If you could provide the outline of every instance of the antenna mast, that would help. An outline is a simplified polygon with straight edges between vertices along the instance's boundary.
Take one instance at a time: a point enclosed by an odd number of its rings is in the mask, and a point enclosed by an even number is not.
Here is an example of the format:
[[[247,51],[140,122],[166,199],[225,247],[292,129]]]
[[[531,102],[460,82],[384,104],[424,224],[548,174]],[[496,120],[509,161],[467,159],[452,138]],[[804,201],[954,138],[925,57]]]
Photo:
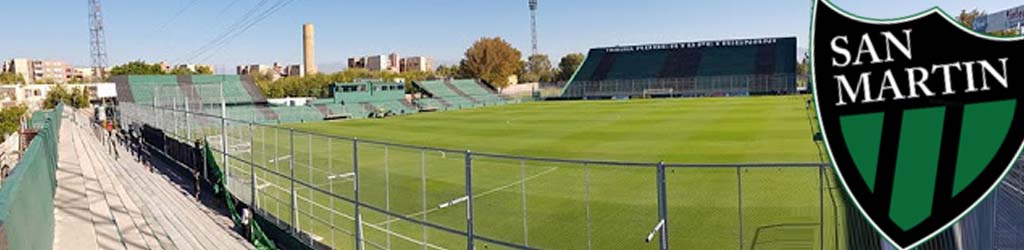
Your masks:
[[[102,78],[106,75],[107,57],[105,38],[101,6],[99,0],[88,0],[89,6],[90,41],[91,58],[94,77]]]
[[[532,43],[532,54],[537,56],[538,52],[538,40],[536,20],[536,13],[538,2],[538,0],[529,0],[529,8],[531,12],[531,21]]]

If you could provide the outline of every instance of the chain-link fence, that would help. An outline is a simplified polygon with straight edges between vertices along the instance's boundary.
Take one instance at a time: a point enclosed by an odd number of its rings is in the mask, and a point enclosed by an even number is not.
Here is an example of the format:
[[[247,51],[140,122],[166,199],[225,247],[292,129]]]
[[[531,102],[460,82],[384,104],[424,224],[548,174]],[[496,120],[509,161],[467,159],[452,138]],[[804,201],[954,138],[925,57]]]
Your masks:
[[[849,249],[858,246],[878,246],[877,237],[856,244],[847,216],[857,213],[847,205],[827,164],[813,163],[704,165],[592,161],[525,157],[399,144],[327,135],[262,124],[249,117],[225,117],[165,106],[147,106],[125,103],[120,106],[124,122],[148,124],[166,132],[168,138],[186,141],[205,140],[211,147],[218,165],[224,166],[229,191],[241,201],[311,245],[323,244],[337,248],[412,249],[665,249],[669,247],[709,249]]]

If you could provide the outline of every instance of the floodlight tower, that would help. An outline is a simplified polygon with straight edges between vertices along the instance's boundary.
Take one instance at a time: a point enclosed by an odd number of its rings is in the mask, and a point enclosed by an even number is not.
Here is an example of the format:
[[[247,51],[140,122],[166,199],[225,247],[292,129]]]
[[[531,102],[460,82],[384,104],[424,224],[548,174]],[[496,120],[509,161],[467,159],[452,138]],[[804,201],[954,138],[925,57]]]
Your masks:
[[[107,54],[105,45],[105,35],[102,17],[101,6],[99,0],[88,0],[89,7],[90,41],[91,57],[93,73],[96,77],[101,78],[105,76],[107,63]]]
[[[537,56],[538,52],[538,45],[537,32],[536,17],[536,13],[538,2],[538,0],[529,0],[529,8],[531,12],[531,21],[532,43],[532,54]]]

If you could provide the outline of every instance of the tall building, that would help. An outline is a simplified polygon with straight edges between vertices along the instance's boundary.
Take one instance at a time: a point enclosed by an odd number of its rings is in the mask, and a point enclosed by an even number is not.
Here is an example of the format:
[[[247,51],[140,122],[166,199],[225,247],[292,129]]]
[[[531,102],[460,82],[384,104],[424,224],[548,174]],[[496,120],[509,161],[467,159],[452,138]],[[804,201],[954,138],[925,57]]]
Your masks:
[[[364,57],[360,57],[356,58],[348,58],[347,68],[366,68],[366,58]]]
[[[371,56],[365,57],[365,68],[371,71],[382,71],[388,68],[390,64],[388,62],[388,57],[381,55]]]
[[[294,65],[290,65],[284,66],[281,75],[290,77],[295,76],[304,77],[308,71],[309,70],[305,70],[304,65],[298,64],[292,64]]]
[[[33,82],[33,72],[30,66],[30,60],[22,58],[16,58],[4,62],[4,66],[2,72],[8,73],[12,73],[16,74],[21,75],[24,80],[29,83]]]
[[[414,56],[401,59],[401,72],[430,72],[434,71],[434,62],[432,58],[420,56]]]
[[[373,71],[388,71],[397,73],[401,72],[418,71],[433,71],[434,63],[433,59],[428,57],[418,56],[404,58],[400,58],[399,54],[395,53],[391,53],[387,55],[376,55],[361,57],[348,58],[348,68],[361,68]]]
[[[39,60],[20,58],[16,58],[4,62],[3,72],[8,72],[21,75],[27,83],[46,82],[65,83],[71,80],[74,75],[74,69],[68,64],[62,61]]]
[[[401,72],[401,61],[400,56],[396,53],[392,53],[388,55],[387,67],[385,68],[389,71],[394,72]]]
[[[88,82],[93,79],[96,73],[94,68],[88,67],[77,67],[72,69],[73,70],[72,75],[70,79],[75,80],[82,82]]]
[[[272,72],[275,70],[271,66],[260,64],[253,64],[251,65],[238,65],[236,68],[236,74],[240,75],[261,74],[267,74]]]
[[[303,65],[305,68],[304,74],[308,75],[312,74],[316,74],[318,71],[315,60],[314,35],[314,26],[310,23],[303,24]]]

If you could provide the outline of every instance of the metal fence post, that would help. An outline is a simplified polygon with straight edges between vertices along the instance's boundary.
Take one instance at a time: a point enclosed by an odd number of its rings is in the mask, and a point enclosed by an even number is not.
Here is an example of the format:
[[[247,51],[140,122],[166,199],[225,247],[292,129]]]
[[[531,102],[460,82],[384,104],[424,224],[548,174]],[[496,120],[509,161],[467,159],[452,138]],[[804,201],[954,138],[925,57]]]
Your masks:
[[[741,175],[742,171],[741,166],[737,166],[736,169],[737,182],[738,200],[738,214],[739,236],[739,249],[744,249],[744,226],[743,219],[744,217],[743,212],[742,179]]]
[[[466,202],[467,206],[466,207],[467,211],[466,215],[467,221],[467,249],[475,249],[474,246],[473,210],[472,206],[473,202],[472,183],[472,160],[471,151],[467,150],[465,153],[465,193],[467,198]]]
[[[427,211],[427,198],[426,191],[427,189],[425,161],[425,150],[421,150],[421,159],[420,163],[421,179],[421,211]],[[422,246],[423,250],[427,250],[428,237],[426,227],[425,225],[421,225],[422,233]],[[422,221],[427,222],[427,213],[422,213]]]
[[[184,116],[186,128],[186,138],[190,143],[192,140],[192,130],[191,126],[189,122],[190,110],[188,99],[188,98],[187,94],[184,98],[185,103],[184,108],[185,106],[184,112],[185,110]]]
[[[256,162],[255,158],[254,137],[253,127],[253,123],[249,123],[250,151],[250,179],[251,197],[250,204],[253,209],[251,209],[253,213],[258,207],[258,187],[257,179],[255,173],[255,166]]]
[[[332,138],[327,136],[327,144],[328,170],[328,174],[334,176],[333,160]],[[336,244],[335,231],[335,221],[333,213],[329,219],[330,237],[330,241],[332,245]],[[330,208],[332,211],[336,209],[335,203],[337,198],[333,197],[329,197],[330,201]],[[334,182],[329,179],[328,181],[330,195],[334,195],[335,194],[333,186],[334,186]]]
[[[227,153],[228,149],[227,145],[226,120],[227,115],[226,110],[226,103],[224,93],[224,82],[221,82],[220,87],[221,110],[222,132],[221,134],[222,138],[222,144],[224,160],[224,167],[223,172],[225,176],[226,180],[225,190],[227,190],[230,194],[230,169],[229,164],[227,160]]]
[[[586,221],[585,230],[587,243],[586,245],[588,250],[592,249],[592,224],[591,213],[590,180],[590,175],[589,164],[584,163],[583,168],[584,168],[585,194],[585,203]]]
[[[527,206],[527,202],[526,183],[527,179],[525,161],[521,159],[521,172],[520,181],[522,209],[523,235],[524,246],[529,247],[528,227]]]
[[[177,98],[172,98],[171,115],[171,124],[172,130],[176,137],[177,136],[181,136],[177,133],[179,133],[177,117]]]
[[[385,211],[391,211],[390,200],[390,182],[389,159],[389,147],[385,145],[384,150],[384,162],[385,184]],[[386,225],[385,226],[386,231],[391,232],[391,215],[387,214],[385,218]],[[386,236],[386,249],[391,249],[391,235],[389,232]]]
[[[291,225],[293,225],[293,229],[294,233],[299,233],[299,227],[297,217],[297,197],[295,189],[295,162],[294,129],[289,129],[289,157],[290,179],[291,208]]]
[[[354,195],[355,205],[354,203],[355,229],[354,227],[355,233],[354,232],[355,242],[355,250],[363,250],[363,244],[362,225],[360,209],[361,203],[360,199],[359,184],[359,179],[360,175],[358,171],[359,170],[358,163],[358,138],[353,138],[353,173]]]
[[[823,165],[819,165],[818,170],[819,168],[819,188],[818,186],[819,192],[819,237],[820,249],[824,249],[824,178],[824,169]]]
[[[658,191],[658,212],[660,223],[662,223],[662,227],[660,228],[659,249],[662,250],[666,250],[669,248],[668,243],[668,234],[667,203],[667,192],[665,182],[665,167],[664,162],[659,162],[657,169],[657,178],[656,183]]]
[[[227,153],[228,149],[227,144],[226,119],[223,115],[221,118],[221,135],[222,157],[223,167],[222,171],[224,176],[223,175],[224,180],[225,190],[229,192],[231,191],[230,186],[230,176],[229,165],[227,157]]]

